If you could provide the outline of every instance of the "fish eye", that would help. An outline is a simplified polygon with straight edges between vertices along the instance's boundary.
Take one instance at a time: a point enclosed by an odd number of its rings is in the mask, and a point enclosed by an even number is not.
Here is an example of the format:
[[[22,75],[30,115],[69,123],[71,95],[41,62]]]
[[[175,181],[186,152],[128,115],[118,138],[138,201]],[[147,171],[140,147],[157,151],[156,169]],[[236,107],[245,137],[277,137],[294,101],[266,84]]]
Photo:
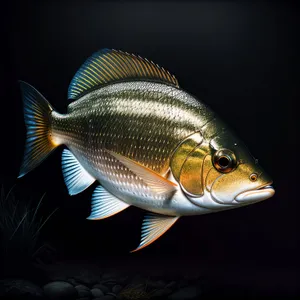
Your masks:
[[[216,169],[221,172],[223,173],[227,173],[233,170],[236,166],[236,158],[234,154],[231,150],[225,149],[221,149],[216,152],[213,157],[213,163]]]
[[[257,180],[258,176],[256,173],[252,173],[250,176],[250,181],[255,182]]]
[[[221,156],[218,161],[218,164],[223,168],[229,167],[228,166],[230,163],[230,158],[226,156]]]

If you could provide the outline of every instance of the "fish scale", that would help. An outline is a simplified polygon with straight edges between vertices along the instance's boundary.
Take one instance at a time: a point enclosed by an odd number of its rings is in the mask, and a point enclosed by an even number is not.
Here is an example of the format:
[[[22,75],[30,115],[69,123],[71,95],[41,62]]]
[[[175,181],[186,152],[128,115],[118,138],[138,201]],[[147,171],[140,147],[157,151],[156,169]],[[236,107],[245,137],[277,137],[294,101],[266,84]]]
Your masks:
[[[182,216],[204,214],[246,205],[269,198],[274,194],[274,190],[270,185],[272,181],[262,170],[243,144],[207,106],[180,88],[177,79],[167,71],[149,60],[122,51],[103,49],[89,57],[75,75],[69,86],[68,97],[71,101],[66,114],[58,114],[40,93],[28,84],[21,82],[24,104],[24,113],[27,135],[24,158],[19,177],[21,177],[41,163],[56,147],[62,144],[68,147],[62,151],[62,170],[64,179],[70,195],[75,195],[83,191],[96,181],[100,184],[93,191],[90,220],[100,220],[116,214],[133,205],[154,213],[145,217],[142,227],[141,243],[135,251],[143,248],[152,243],[171,227]]]
[[[179,93],[174,86],[165,88],[162,84],[150,82],[129,82],[127,83],[118,83],[113,86],[109,86],[85,95],[83,99],[78,99],[78,105],[73,104],[70,113],[64,117],[54,113],[52,129],[54,135],[61,137],[61,142],[69,147],[82,165],[99,181],[108,181],[116,189],[127,187],[127,191],[134,199],[140,193],[151,199],[157,197],[142,180],[119,162],[104,151],[106,149],[119,153],[136,161],[160,174],[165,174],[169,168],[170,159],[174,150],[184,138],[197,130],[202,124],[206,123],[208,119],[203,119],[203,115],[210,117],[209,110],[205,107],[194,101],[184,92]],[[120,133],[117,140],[115,136],[116,132]],[[146,103],[142,110],[140,108],[142,103]],[[181,111],[184,104],[185,111]],[[207,109],[207,113],[202,112]],[[123,199],[123,195],[118,194]]]
[[[137,82],[114,84],[122,86],[114,88],[121,89],[122,93],[107,94],[105,88],[94,93],[99,95],[97,99],[94,94],[86,95],[84,99],[79,99],[80,105],[72,107],[72,111],[68,117],[63,117],[65,124],[56,124],[56,118],[53,119],[53,134],[62,136],[65,144],[73,148],[75,144],[85,145],[85,155],[92,154],[94,158],[100,155],[99,151],[105,147],[130,158],[162,174],[166,172],[169,166],[170,154],[185,137],[194,132],[204,124],[211,115],[206,107],[194,105],[186,106],[184,112],[178,114],[184,101],[189,96],[182,92],[182,98],[175,98],[172,93],[174,88],[170,87],[165,91],[165,87],[157,83]],[[85,129],[84,124],[89,120],[88,138],[82,133]],[[69,122],[73,124],[82,124],[81,128],[69,126]],[[139,114],[141,103],[146,103],[143,111]],[[116,132],[120,133],[118,140],[114,136]],[[130,96],[123,99],[124,93]],[[137,92],[142,89],[141,97]],[[153,107],[160,107],[155,110],[150,109]],[[91,160],[95,164],[101,162]],[[68,140],[65,136],[73,137]],[[178,109],[172,111],[173,106]],[[163,115],[159,108],[162,107]],[[115,89],[110,86],[109,90]],[[149,95],[146,90],[150,90]]]

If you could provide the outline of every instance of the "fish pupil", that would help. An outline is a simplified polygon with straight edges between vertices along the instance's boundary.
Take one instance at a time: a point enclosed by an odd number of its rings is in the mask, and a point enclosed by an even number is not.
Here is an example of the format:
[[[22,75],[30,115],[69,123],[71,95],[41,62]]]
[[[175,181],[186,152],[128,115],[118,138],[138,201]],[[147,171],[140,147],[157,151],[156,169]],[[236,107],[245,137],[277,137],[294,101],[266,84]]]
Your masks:
[[[228,166],[229,164],[229,159],[225,156],[223,156],[219,158],[218,164],[222,167],[224,168]]]
[[[257,180],[257,176],[258,177],[256,173],[254,173],[250,175],[250,180],[253,181],[253,182]]]

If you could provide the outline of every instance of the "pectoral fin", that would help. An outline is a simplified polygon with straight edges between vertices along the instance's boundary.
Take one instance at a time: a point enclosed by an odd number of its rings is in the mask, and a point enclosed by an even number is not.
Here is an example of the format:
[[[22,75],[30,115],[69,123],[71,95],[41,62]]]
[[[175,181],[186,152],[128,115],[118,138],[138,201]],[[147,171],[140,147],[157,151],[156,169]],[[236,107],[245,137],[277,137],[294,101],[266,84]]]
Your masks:
[[[174,217],[170,216],[160,215],[151,213],[145,216],[143,222],[142,227],[141,240],[140,245],[134,250],[130,252],[135,252],[149,245],[159,238],[161,236],[179,219],[179,216]]]
[[[93,220],[98,220],[102,219],[107,218],[120,212],[130,206],[113,195],[101,186],[98,186],[95,190],[92,196],[92,204],[91,215],[86,219]]]
[[[159,174],[148,168],[120,154],[118,154],[112,151],[107,150],[108,153],[114,157],[119,161],[125,166],[138,176],[156,193],[159,194],[171,194],[175,192],[176,190],[177,184],[170,181]]]

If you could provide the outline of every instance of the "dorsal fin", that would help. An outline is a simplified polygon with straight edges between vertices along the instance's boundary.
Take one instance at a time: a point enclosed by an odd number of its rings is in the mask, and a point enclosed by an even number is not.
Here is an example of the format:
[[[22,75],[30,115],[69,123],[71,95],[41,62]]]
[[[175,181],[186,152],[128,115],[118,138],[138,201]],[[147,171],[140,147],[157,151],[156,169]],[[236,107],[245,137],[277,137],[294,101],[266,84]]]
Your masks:
[[[178,82],[176,78],[167,71],[151,61],[129,53],[111,49],[103,49],[90,56],[77,72],[71,81],[68,92],[68,98],[73,100],[78,98],[87,91],[97,86],[110,82],[116,82],[121,80],[138,79],[154,80],[172,84],[178,87]]]

